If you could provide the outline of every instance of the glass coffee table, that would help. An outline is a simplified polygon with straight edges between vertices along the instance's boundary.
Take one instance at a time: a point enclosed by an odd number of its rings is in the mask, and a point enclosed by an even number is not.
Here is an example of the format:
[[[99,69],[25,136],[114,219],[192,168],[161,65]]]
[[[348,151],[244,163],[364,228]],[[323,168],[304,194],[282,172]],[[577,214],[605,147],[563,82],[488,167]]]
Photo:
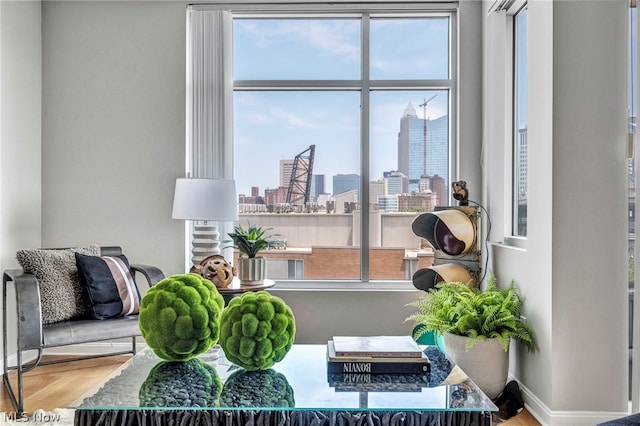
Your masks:
[[[283,360],[266,371],[248,372],[228,361],[218,346],[197,358],[185,363],[171,363],[161,360],[147,347],[130,359],[104,382],[74,403],[75,417],[74,423],[79,426],[164,424],[243,425],[247,424],[264,425],[361,425],[455,424],[460,425],[491,425],[491,413],[498,409],[457,366],[452,363],[434,346],[424,347],[431,362],[431,373],[427,375],[371,375],[365,374],[327,375],[327,345],[295,344]]]

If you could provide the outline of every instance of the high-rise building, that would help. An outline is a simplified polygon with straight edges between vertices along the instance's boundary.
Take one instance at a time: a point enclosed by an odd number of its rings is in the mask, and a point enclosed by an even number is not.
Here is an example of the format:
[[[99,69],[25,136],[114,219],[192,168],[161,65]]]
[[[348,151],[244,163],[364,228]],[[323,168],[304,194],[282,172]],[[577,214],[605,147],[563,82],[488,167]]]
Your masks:
[[[312,177],[310,192],[310,196],[313,200],[317,201],[319,196],[320,195],[325,193],[325,174],[313,174]]]
[[[449,204],[449,193],[445,178],[436,174],[430,178],[430,186],[431,190],[437,197],[436,205],[445,205]]]
[[[385,178],[387,182],[387,195],[405,194],[409,192],[409,179],[405,174],[401,172],[395,171],[387,174]]]
[[[288,188],[290,183],[294,164],[295,160],[293,159],[284,159],[280,161],[280,182],[279,186],[281,187]]]
[[[333,194],[337,196],[342,193],[353,190],[356,190],[358,195],[358,202],[360,195],[360,176],[357,174],[340,174],[333,176]]]
[[[398,170],[409,177],[409,191],[419,191],[420,177],[438,175],[446,178],[448,174],[448,115],[443,116],[434,120],[427,118],[419,118],[413,105],[409,102],[400,120],[400,130],[398,134]]]
[[[369,194],[370,203],[377,204],[378,197],[387,195],[387,183],[386,179],[382,178],[377,181],[370,182],[369,189]]]
[[[526,203],[527,195],[527,179],[528,169],[527,171],[528,163],[528,133],[527,126],[518,130],[518,139],[516,147],[517,163],[517,178],[518,200],[520,203],[523,199]]]

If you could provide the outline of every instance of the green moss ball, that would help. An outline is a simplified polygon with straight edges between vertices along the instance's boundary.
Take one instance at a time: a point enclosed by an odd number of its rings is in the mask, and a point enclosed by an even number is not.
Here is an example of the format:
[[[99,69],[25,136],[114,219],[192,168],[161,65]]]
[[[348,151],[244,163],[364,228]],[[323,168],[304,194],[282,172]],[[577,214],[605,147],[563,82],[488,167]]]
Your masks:
[[[172,361],[182,361],[190,359],[207,351],[218,342],[220,331],[220,319],[224,304],[224,299],[212,282],[197,274],[177,274],[165,278],[149,289],[141,301],[139,316],[139,325],[142,335],[148,344],[160,358]]]
[[[139,392],[140,407],[218,407],[223,384],[215,368],[197,358],[193,358],[187,361],[162,361],[154,366],[141,386]]]
[[[225,381],[220,398],[220,407],[281,407],[290,408],[295,407],[294,392],[288,381],[284,375],[272,369],[253,371],[239,370],[235,372]]]
[[[277,362],[281,361],[290,349],[295,339],[295,319],[291,309],[283,300],[264,291],[246,293],[239,297],[233,298],[223,312],[221,318],[220,345],[228,360],[250,371],[268,369]]]

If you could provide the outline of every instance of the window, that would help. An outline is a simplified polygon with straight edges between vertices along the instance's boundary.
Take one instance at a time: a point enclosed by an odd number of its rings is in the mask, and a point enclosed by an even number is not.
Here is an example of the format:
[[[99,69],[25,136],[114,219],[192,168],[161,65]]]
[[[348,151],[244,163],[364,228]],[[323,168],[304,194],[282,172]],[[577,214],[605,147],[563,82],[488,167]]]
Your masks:
[[[455,101],[455,8],[440,5],[413,5],[414,11],[376,5],[376,10],[365,10],[353,5],[342,11],[339,6],[288,6],[286,13],[266,7],[263,12],[239,9],[230,11],[232,48],[233,170],[239,196],[240,224],[252,223],[270,228],[275,244],[263,255],[273,264],[268,277],[279,280],[409,280],[416,269],[429,266],[434,257],[428,244],[413,234],[410,225],[417,214],[449,203],[450,181],[454,174],[452,156]]]
[[[526,5],[514,15],[514,69],[513,73],[514,77],[513,100],[514,109],[513,120],[513,227],[512,231],[515,236],[526,237],[527,233],[527,216],[528,142],[527,111],[527,87],[528,83],[527,72],[528,53],[527,40],[527,16],[528,10]]]

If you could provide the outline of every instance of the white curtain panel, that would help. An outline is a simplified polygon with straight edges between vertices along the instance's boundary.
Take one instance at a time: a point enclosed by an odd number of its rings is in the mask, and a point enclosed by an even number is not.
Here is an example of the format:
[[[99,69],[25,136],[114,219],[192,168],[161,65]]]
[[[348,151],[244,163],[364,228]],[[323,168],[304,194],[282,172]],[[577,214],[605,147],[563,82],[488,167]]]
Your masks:
[[[232,21],[231,14],[225,11],[213,10],[195,10],[190,8],[187,12],[187,66],[186,111],[187,171],[194,177],[217,178],[233,178],[232,133],[233,126],[232,113],[233,80],[232,73]]]

